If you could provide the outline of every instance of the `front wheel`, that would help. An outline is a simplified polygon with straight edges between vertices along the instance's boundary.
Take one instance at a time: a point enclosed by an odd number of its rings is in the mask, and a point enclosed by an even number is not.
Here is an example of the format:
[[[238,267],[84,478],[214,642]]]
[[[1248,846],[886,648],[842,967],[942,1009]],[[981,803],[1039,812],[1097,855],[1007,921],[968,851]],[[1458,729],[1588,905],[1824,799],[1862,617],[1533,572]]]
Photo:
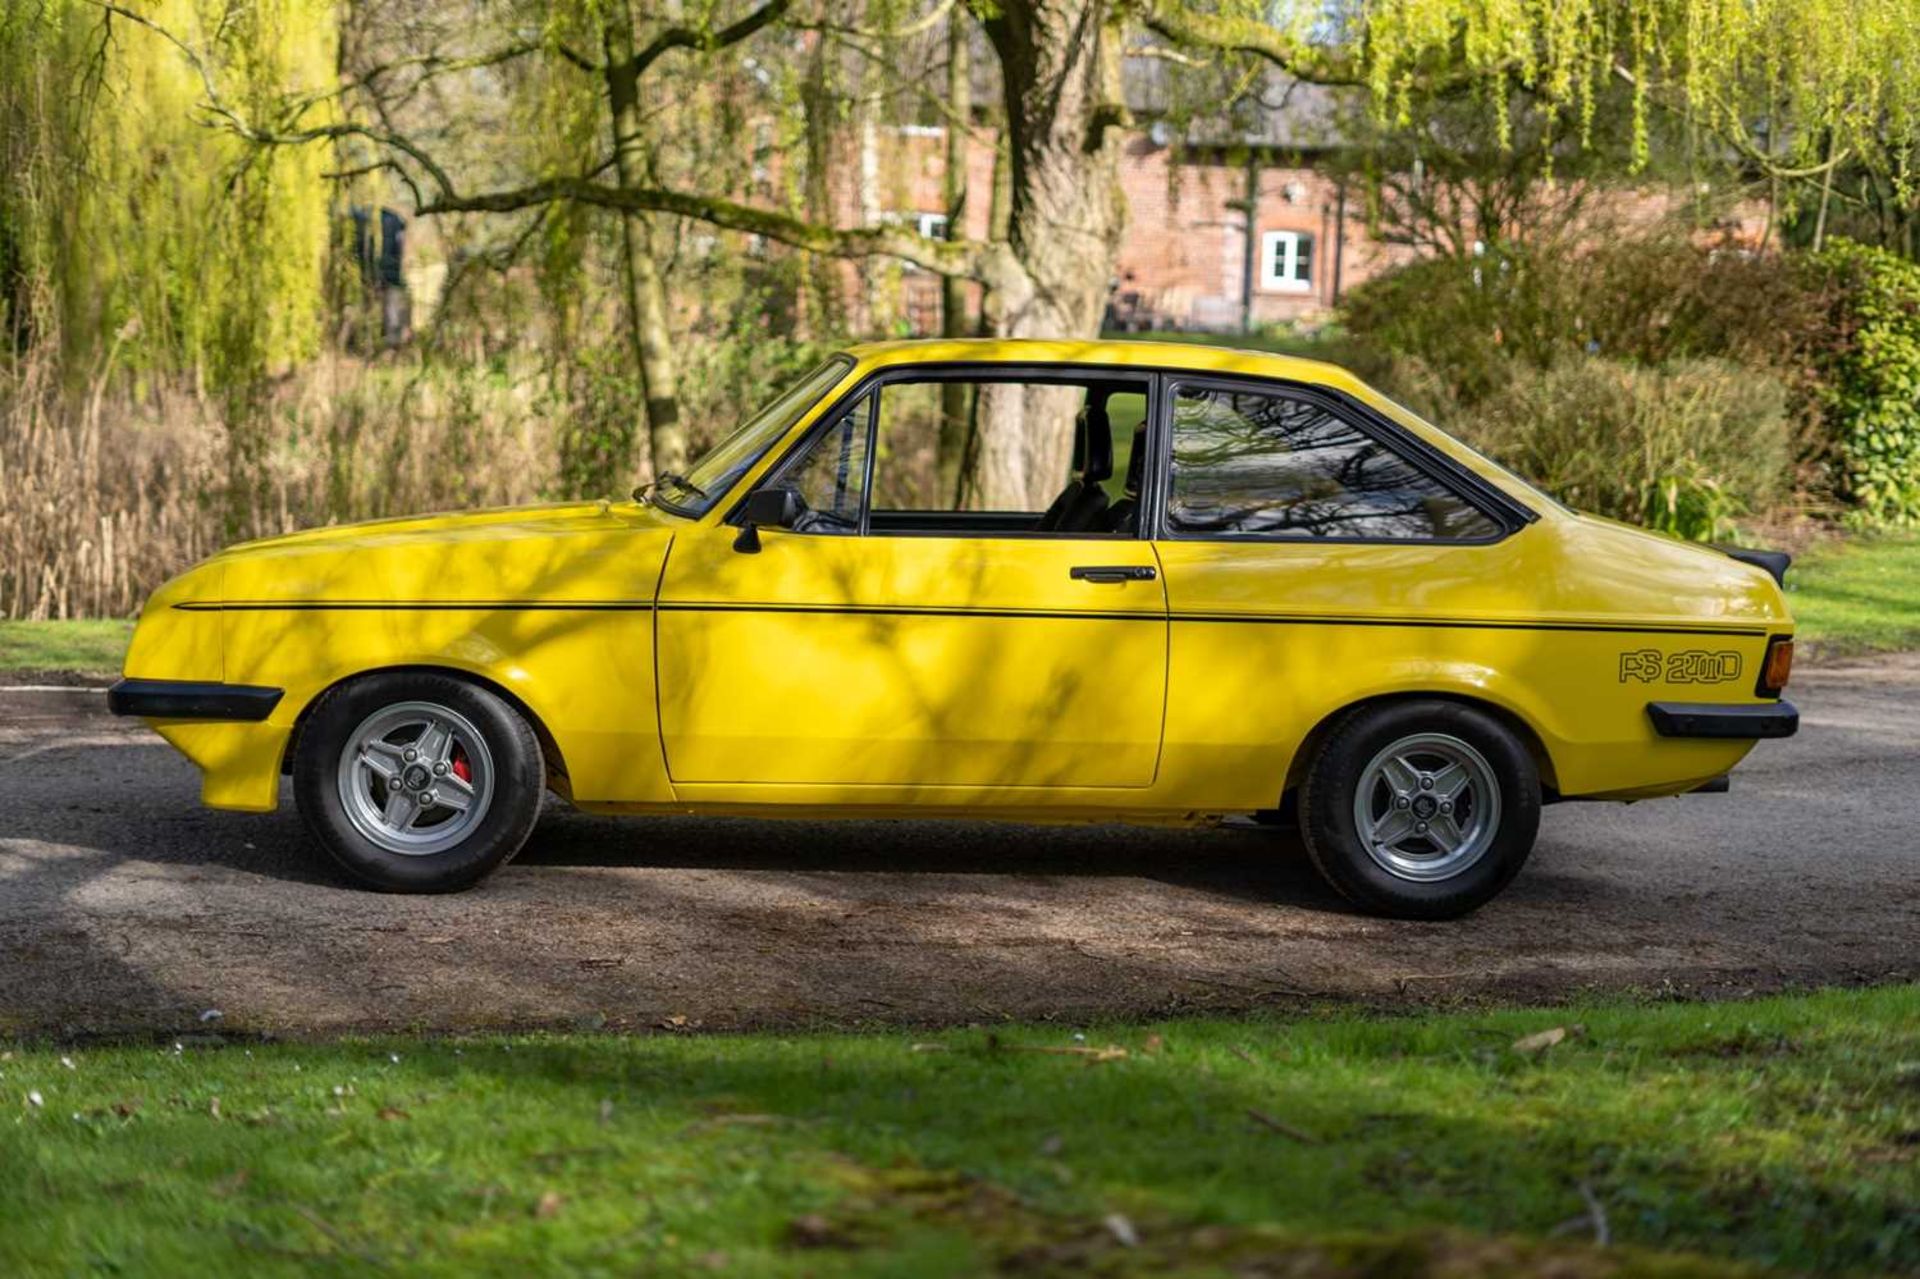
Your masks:
[[[1472,706],[1440,700],[1416,700],[1358,708],[1332,727],[1309,767],[1300,802],[1301,830],[1314,866],[1332,887],[1360,906],[1384,915],[1437,920],[1466,914],[1497,895],[1521,869],[1536,839],[1541,805],[1539,774],[1525,745],[1498,719]]]
[[[331,690],[314,709],[300,734],[292,771],[297,805],[308,825],[335,862],[361,883],[386,891],[426,893],[457,891],[470,886],[510,859],[526,841],[537,819],[544,788],[544,766],[538,741],[528,723],[498,696],[454,676],[424,672],[396,672],[363,677]]]

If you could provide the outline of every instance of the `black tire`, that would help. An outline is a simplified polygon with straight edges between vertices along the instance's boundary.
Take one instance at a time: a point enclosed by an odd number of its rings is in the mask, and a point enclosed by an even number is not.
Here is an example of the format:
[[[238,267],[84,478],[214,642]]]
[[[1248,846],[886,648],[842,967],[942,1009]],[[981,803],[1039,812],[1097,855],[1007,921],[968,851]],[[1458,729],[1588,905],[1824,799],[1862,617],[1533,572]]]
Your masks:
[[[315,706],[299,734],[292,771],[296,805],[309,828],[334,861],[359,883],[385,892],[444,893],[467,889],[511,859],[525,843],[538,819],[546,774],[539,742],[529,724],[497,695],[455,676],[429,672],[391,672],[361,677],[332,689]],[[450,830],[440,838],[457,842],[425,852],[403,852],[384,847],[359,828],[347,811],[349,783],[341,779],[342,759],[351,741],[374,717],[389,713],[404,716],[414,704],[451,713],[446,720],[459,726],[452,768],[457,776],[464,763],[474,779],[483,757],[489,778],[486,800],[466,831]],[[422,813],[442,822],[460,816],[422,805]],[[462,744],[470,731],[477,737],[471,762]],[[375,781],[374,803],[394,785]],[[403,727],[394,734],[404,743],[408,732]]]
[[[1367,911],[1400,918],[1443,919],[1465,915],[1496,896],[1520,871],[1537,837],[1541,803],[1539,774],[1527,747],[1492,714],[1460,702],[1420,699],[1355,708],[1331,727],[1309,767],[1300,797],[1300,829],[1311,860],[1328,885]],[[1486,816],[1484,847],[1456,870],[1447,869],[1443,846],[1417,834],[1404,837],[1407,848],[1389,847],[1376,856],[1361,835],[1356,792],[1387,748],[1413,742],[1410,757],[1417,763],[1445,758],[1420,749],[1447,750],[1449,742],[1465,744],[1466,772],[1477,775],[1476,757],[1497,792],[1489,803],[1471,786],[1460,806],[1480,805],[1474,819]],[[1432,815],[1436,803],[1428,783],[1440,770],[1415,769],[1411,804],[1400,804],[1401,791],[1387,777],[1376,775],[1369,787],[1368,805],[1384,816],[1392,807],[1407,809],[1406,821]],[[1463,840],[1457,847],[1473,849],[1479,840]]]

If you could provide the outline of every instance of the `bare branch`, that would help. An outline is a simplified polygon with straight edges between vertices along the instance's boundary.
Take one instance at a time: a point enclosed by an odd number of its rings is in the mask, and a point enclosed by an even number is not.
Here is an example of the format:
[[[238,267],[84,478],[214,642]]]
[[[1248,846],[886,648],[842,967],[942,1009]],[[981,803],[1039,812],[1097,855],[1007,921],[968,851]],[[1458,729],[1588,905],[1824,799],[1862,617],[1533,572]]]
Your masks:
[[[934,113],[943,117],[948,125],[977,138],[986,138],[972,121],[960,117],[945,98],[931,89],[923,81],[912,79],[899,86],[887,83],[885,77],[881,77],[879,86],[856,100],[864,106],[884,100],[901,87],[917,95]],[[893,69],[895,61],[887,52],[868,47],[849,31],[822,26],[817,29],[823,37],[873,63],[883,70]]]
[[[175,47],[186,59],[201,81],[209,109],[236,123],[242,123],[231,111],[221,106],[212,71],[198,52],[170,31],[144,16],[107,0],[85,0],[109,15],[121,17],[155,33]]]
[[[1163,61],[1189,68],[1205,68],[1212,65],[1211,60],[1190,56],[1165,45],[1144,45],[1131,47],[1125,50],[1125,57]]]
[[[953,8],[955,0],[942,0],[925,14],[904,26],[896,29],[866,28],[824,21],[791,23],[794,28],[868,40],[905,39],[921,34],[931,29]]]
[[[594,179],[608,167],[603,163],[585,176],[551,178],[522,187],[462,196],[447,171],[420,145],[400,132],[347,121],[294,129],[266,127],[248,120],[222,100],[210,68],[194,48],[153,22],[108,0],[87,1],[156,32],[182,52],[199,76],[207,99],[202,105],[217,126],[259,146],[292,146],[351,137],[364,139],[411,161],[431,179],[435,194],[425,198],[396,159],[386,163],[401,174],[414,195],[416,215],[511,212],[567,201],[626,212],[662,212],[765,238],[808,251],[842,257],[892,256],[945,276],[980,279],[998,263],[1002,246],[935,239],[896,225],[843,229],[808,222],[790,215],[729,200],[663,189],[612,186]],[[747,37],[784,12],[791,0],[769,0],[761,9],[718,33],[702,34],[688,27],[665,33],[634,60],[639,68],[671,47],[724,47]]]
[[[1254,55],[1273,63],[1298,80],[1331,85],[1355,85],[1364,83],[1363,69],[1333,51],[1298,39],[1281,28],[1258,19],[1195,11],[1179,0],[1146,0],[1140,17],[1148,28],[1174,43],[1191,47]]]
[[[716,31],[710,26],[675,26],[664,29],[644,48],[634,55],[633,74],[642,76],[653,62],[671,50],[681,48],[710,52],[741,42],[782,16],[790,6],[792,0],[769,0],[766,4],[729,26]]]
[[[729,230],[752,234],[807,251],[842,257],[893,256],[942,275],[980,279],[991,247],[973,241],[949,241],[932,238],[896,225],[844,229],[825,226],[781,213],[721,198],[655,188],[624,188],[580,178],[560,177],[516,188],[466,196],[446,192],[419,208],[420,215],[468,212],[510,212],[556,201],[568,201],[627,212],[656,212],[681,216]]]
[[[1852,148],[1838,147],[1823,161],[1810,165],[1791,167],[1781,164],[1778,159],[1755,145],[1743,127],[1736,123],[1728,125],[1723,122],[1740,120],[1740,114],[1724,101],[1713,100],[1706,104],[1712,110],[1705,122],[1708,129],[1766,178],[1795,181],[1827,177],[1852,157]],[[1657,82],[1643,86],[1632,70],[1617,62],[1612,69],[1613,75],[1626,85],[1643,91],[1648,102],[1675,115],[1700,121],[1699,113],[1689,111],[1685,102],[1674,100]]]
[[[322,174],[324,178],[337,181],[345,181],[383,171],[393,173],[408,190],[417,209],[424,201],[422,193],[404,166],[387,157],[373,163],[343,170],[328,171]]]
[[[549,46],[537,41],[529,41],[484,53],[462,57],[447,57],[437,52],[422,54],[399,59],[370,68],[356,80],[344,82],[343,88],[373,88],[382,78],[406,69],[419,69],[418,82],[444,75],[496,66],[538,52],[546,51]],[[591,63],[584,69],[592,69]]]

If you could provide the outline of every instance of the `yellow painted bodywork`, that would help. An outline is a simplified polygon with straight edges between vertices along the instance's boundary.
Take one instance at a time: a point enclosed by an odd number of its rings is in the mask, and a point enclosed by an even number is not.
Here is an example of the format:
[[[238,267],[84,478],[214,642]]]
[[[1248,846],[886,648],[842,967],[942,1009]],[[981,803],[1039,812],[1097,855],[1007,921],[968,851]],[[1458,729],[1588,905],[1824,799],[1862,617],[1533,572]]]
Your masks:
[[[854,347],[855,367],[732,490],[741,495],[828,409],[870,372],[894,365],[958,360],[1200,370],[1326,385],[1366,401],[1539,514],[1537,521],[1493,544],[818,536],[763,529],[760,554],[736,552],[725,499],[695,522],[635,502],[584,503],[455,514],[318,530],[229,549],[160,589],[146,606],[126,664],[127,677],[273,686],[286,694],[262,724],[156,721],[154,727],[202,768],[208,805],[271,810],[296,724],[329,687],[365,672],[413,666],[462,672],[507,694],[537,723],[558,789],[593,810],[895,813],[1166,820],[1271,807],[1299,772],[1312,731],[1341,709],[1370,698],[1414,694],[1465,697],[1498,709],[1532,739],[1546,784],[1562,795],[1632,797],[1682,792],[1733,767],[1752,743],[1659,738],[1644,713],[1648,701],[1750,703],[1768,637],[1793,631],[1781,592],[1765,573],[1714,552],[1566,511],[1331,365],[1254,353],[1156,343],[929,342]],[[1738,680],[1675,684],[1658,677],[1671,656],[1690,652],[1737,654]],[[1154,579],[1102,584],[1068,579],[1081,564],[1151,566]],[[1657,677],[1623,679],[1623,652],[1642,670]]]

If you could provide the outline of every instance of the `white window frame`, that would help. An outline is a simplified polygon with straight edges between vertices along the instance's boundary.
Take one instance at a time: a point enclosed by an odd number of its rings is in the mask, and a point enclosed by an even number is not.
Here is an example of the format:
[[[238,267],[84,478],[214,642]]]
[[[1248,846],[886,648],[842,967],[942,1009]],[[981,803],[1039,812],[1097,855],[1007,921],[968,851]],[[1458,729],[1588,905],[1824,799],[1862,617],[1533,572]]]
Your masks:
[[[1293,230],[1265,231],[1262,236],[1260,282],[1263,292],[1309,293],[1314,288],[1311,277],[1314,240],[1312,232]]]

